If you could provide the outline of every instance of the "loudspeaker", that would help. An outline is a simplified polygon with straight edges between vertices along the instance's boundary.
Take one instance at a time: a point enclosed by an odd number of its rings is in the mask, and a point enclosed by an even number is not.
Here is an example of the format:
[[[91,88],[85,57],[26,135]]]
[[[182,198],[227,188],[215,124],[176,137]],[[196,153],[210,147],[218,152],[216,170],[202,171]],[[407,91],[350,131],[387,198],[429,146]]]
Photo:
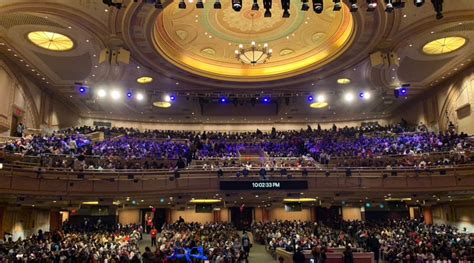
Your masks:
[[[99,59],[99,64],[106,62],[109,62],[110,58],[110,56],[111,50],[107,48],[105,49],[104,49],[100,52]]]
[[[397,53],[393,52],[389,52],[391,53],[388,53],[388,58],[390,67],[391,66],[399,66],[400,64],[400,60],[399,62]]]
[[[371,66],[375,68],[379,68],[390,65],[389,64],[387,54],[377,51],[377,52],[370,54],[370,56]]]
[[[130,62],[130,52],[127,50],[123,48],[121,48],[116,51],[116,63],[119,64],[123,64],[128,65]]]

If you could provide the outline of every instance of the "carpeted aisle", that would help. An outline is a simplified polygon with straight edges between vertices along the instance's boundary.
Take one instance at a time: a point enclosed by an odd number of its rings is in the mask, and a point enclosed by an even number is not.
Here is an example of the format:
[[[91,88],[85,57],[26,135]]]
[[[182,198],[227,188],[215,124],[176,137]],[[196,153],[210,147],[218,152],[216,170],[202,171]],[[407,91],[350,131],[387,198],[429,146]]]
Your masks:
[[[275,262],[275,261],[271,256],[265,249],[265,246],[263,245],[258,244],[254,243],[250,251],[249,258],[249,263],[268,263]]]
[[[265,246],[255,243],[254,242],[250,251],[249,259],[249,263],[271,263],[276,261],[271,257],[271,255],[265,250]],[[140,253],[143,253],[145,251],[145,247],[149,246],[153,252],[156,249],[151,247],[151,239],[149,234],[144,234],[142,239],[139,243]]]

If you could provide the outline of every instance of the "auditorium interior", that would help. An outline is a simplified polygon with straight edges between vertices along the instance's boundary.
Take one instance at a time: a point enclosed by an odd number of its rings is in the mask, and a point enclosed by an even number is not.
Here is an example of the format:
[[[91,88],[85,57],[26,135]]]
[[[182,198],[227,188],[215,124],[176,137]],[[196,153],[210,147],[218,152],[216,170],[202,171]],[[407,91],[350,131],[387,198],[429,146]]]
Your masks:
[[[135,262],[284,263],[474,262],[474,112],[474,13],[474,0],[254,0],[0,0],[0,262]]]

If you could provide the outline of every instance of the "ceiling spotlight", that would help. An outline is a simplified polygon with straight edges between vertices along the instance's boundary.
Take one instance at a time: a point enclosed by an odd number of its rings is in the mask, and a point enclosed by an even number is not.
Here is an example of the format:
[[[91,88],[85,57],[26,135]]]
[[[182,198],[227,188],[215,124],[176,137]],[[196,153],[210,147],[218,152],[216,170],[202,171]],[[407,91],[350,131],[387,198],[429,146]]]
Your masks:
[[[141,93],[137,93],[136,96],[137,101],[143,101],[144,99],[144,95]]]
[[[307,11],[309,10],[309,6],[308,4],[309,0],[302,0],[302,6],[301,10],[303,11]]]
[[[83,86],[79,87],[79,92],[81,93],[85,93],[87,91],[87,87]]]
[[[204,8],[204,5],[203,0],[198,0],[196,3],[196,8],[200,9]]]
[[[164,95],[163,100],[166,102],[171,102],[172,100],[170,96],[168,95]]]
[[[326,101],[325,96],[323,95],[318,95],[316,99],[317,102],[321,103]]]
[[[119,91],[117,90],[113,90],[111,93],[111,95],[112,99],[116,100],[120,99],[121,95]]]
[[[269,103],[271,100],[272,99],[268,97],[264,97],[262,100],[263,103]]]
[[[365,100],[369,100],[371,98],[371,94],[368,92],[361,92],[359,95],[360,98]]]
[[[367,0],[368,9],[367,10],[368,12],[372,12],[376,10],[375,9],[377,8],[377,0]]]
[[[283,18],[287,18],[290,17],[289,8],[290,10],[290,0],[281,0],[281,4],[283,11],[284,9],[283,14]]]
[[[242,0],[232,0],[232,7],[234,11],[239,12],[242,8]]]
[[[272,8],[272,0],[263,0],[263,5],[265,10],[264,17],[271,17],[271,13],[270,9]]]
[[[107,95],[107,92],[103,89],[99,89],[97,92],[98,97],[103,98]]]
[[[258,0],[254,0],[252,6],[251,10],[257,11],[258,9],[259,11],[259,7]]]
[[[334,4],[333,11],[340,11],[342,9],[342,5],[340,0],[333,0]]]
[[[222,97],[218,100],[222,103],[227,103],[227,98],[226,97]]]
[[[214,4],[214,9],[221,9],[222,8],[220,0],[216,0]]]
[[[357,12],[358,8],[357,0],[350,0],[350,12]]]
[[[421,7],[425,2],[425,0],[414,0],[414,5],[417,7]]]
[[[169,96],[171,101],[175,101],[176,100],[176,96],[172,95]]]
[[[132,92],[128,91],[130,92],[127,92],[127,98],[131,98],[133,96]]]
[[[431,0],[432,3],[435,11],[436,13],[436,18],[439,20],[443,18],[444,17],[442,13],[443,11],[443,0]]]
[[[344,100],[347,102],[352,102],[354,99],[354,95],[350,92],[346,93],[344,96]]]
[[[313,3],[313,11],[318,14],[321,14],[323,10],[323,0],[314,0],[312,1]]]
[[[313,96],[309,95],[311,96],[308,96],[307,100],[310,102],[312,102],[314,100]]]
[[[186,4],[184,0],[180,0],[180,1],[178,5],[179,9],[186,9]]]
[[[389,13],[391,13],[393,10],[394,9],[393,0],[385,0],[386,4],[386,8],[385,11]]]
[[[163,9],[163,6],[161,0],[156,0],[155,5],[154,5],[156,9]]]

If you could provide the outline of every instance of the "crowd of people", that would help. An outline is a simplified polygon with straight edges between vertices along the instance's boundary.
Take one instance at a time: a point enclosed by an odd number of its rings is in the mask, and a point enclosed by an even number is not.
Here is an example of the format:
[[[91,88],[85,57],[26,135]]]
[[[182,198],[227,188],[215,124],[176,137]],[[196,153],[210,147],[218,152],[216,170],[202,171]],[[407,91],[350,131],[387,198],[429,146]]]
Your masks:
[[[41,164],[50,167],[80,169],[174,169],[178,164],[184,167],[199,159],[204,169],[218,167],[239,167],[248,166],[248,162],[242,161],[248,156],[242,153],[251,150],[251,155],[258,158],[253,166],[267,168],[290,167],[301,167],[302,162],[307,167],[323,166],[344,167],[405,167],[461,164],[471,162],[470,154],[471,144],[466,134],[453,132],[435,133],[424,130],[406,132],[402,125],[392,126],[380,126],[375,124],[370,126],[323,129],[319,126],[315,129],[308,126],[307,130],[293,131],[273,131],[266,133],[260,131],[237,133],[151,130],[144,131],[128,128],[101,128],[81,127],[61,131],[49,136],[27,136],[7,142],[3,146],[3,151],[23,156],[34,156],[41,159]],[[107,135],[104,141],[93,142],[86,134],[94,131],[100,131]],[[278,161],[285,158],[292,158],[299,161]]]
[[[266,245],[271,251],[280,248],[290,251],[307,250],[312,250],[313,256],[327,253],[335,248],[373,252],[376,262],[383,258],[385,262],[432,262],[436,260],[447,262],[473,262],[474,258],[474,234],[470,234],[464,229],[460,230],[450,225],[429,225],[417,220],[401,220],[397,219],[380,222],[348,221],[342,221],[334,223],[328,226],[310,222],[292,221],[276,221],[263,223],[259,222],[253,224],[252,229],[255,239],[259,242]]]
[[[140,235],[138,231],[135,227],[125,227],[112,231],[78,232],[72,232],[60,231],[49,233],[44,233],[40,230],[37,234],[31,236],[25,239],[13,240],[10,238],[5,241],[0,241],[0,262],[30,262],[34,263],[53,262],[113,262],[129,262],[138,263],[142,262],[142,256],[139,249],[139,239]]]

